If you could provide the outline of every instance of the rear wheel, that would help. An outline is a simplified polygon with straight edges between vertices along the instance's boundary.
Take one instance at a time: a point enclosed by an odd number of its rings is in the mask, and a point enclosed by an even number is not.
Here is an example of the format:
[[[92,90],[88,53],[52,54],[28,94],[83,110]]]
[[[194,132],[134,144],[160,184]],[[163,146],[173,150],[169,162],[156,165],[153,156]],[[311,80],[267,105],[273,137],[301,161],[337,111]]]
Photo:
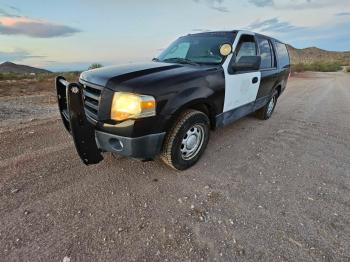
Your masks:
[[[167,164],[173,168],[179,170],[184,170],[194,165],[199,160],[207,145],[209,138],[209,124],[210,124],[208,116],[202,112],[195,110],[186,110],[180,117],[168,133],[161,153],[161,159]]]
[[[267,104],[262,108],[256,111],[257,115],[260,119],[265,120],[269,119],[272,115],[276,106],[278,98],[278,92],[276,91],[275,90],[271,98]]]

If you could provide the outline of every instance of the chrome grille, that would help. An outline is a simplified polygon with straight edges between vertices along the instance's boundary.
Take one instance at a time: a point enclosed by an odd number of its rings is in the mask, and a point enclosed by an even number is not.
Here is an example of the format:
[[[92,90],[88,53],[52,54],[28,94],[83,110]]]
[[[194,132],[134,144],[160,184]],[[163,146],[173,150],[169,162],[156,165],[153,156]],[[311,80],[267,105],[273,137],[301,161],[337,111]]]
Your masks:
[[[84,96],[84,104],[85,112],[86,114],[94,119],[98,119],[98,113],[100,100],[101,94],[103,87],[89,83],[86,82],[81,80],[82,81],[80,81],[84,88],[83,92]]]

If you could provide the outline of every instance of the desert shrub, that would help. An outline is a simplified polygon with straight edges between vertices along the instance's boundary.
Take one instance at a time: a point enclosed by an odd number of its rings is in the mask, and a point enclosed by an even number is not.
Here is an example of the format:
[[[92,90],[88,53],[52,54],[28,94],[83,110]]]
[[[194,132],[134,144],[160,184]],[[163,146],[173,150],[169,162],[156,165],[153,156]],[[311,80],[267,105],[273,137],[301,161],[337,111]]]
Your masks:
[[[39,81],[44,81],[50,79],[54,77],[54,74],[50,73],[46,73],[44,74],[38,74],[34,77]]]
[[[71,72],[65,72],[58,75],[62,75],[67,81],[72,82],[77,82],[79,78],[80,74],[80,72],[75,71]]]
[[[334,72],[339,71],[342,69],[341,64],[340,62],[334,61],[317,61],[319,62],[307,63],[300,63],[292,65],[292,72],[301,72],[308,71],[327,72]]]
[[[88,69],[89,69],[89,70],[103,67],[103,65],[98,63],[93,63],[95,64],[90,65]]]
[[[0,73],[0,80],[16,80],[27,79],[31,79],[35,77],[28,75],[24,74],[10,73]]]

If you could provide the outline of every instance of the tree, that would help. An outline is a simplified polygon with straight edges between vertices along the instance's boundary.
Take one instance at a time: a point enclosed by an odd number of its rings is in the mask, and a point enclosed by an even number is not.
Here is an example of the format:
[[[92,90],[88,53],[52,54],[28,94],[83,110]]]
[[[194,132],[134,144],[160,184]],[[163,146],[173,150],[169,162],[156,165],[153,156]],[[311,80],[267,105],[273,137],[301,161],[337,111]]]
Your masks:
[[[95,64],[91,64],[88,69],[89,70],[90,70],[103,67],[103,65],[98,63],[93,63]]]

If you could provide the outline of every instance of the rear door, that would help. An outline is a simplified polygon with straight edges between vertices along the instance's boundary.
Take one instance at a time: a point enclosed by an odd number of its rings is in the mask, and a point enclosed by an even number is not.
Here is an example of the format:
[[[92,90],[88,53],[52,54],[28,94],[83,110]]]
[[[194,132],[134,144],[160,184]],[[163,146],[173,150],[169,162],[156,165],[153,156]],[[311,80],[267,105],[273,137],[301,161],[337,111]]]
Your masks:
[[[261,81],[257,97],[258,98],[269,96],[276,84],[278,72],[277,67],[277,62],[275,52],[271,40],[262,36],[258,36],[256,37],[259,49],[259,53],[261,57],[261,64],[260,68],[261,76]]]
[[[290,71],[290,59],[289,55],[288,50],[285,44],[275,41],[274,44],[277,56],[278,72],[278,83],[280,83],[281,87],[281,91],[283,92],[286,86]]]

